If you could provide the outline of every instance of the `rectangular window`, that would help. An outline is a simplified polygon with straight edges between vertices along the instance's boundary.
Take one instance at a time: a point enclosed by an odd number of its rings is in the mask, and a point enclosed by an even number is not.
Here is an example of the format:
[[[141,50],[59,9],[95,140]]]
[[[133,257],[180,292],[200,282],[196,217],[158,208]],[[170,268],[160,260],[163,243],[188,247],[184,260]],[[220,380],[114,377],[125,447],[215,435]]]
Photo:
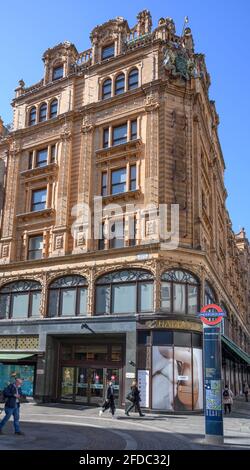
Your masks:
[[[198,310],[197,299],[198,294],[198,290],[197,286],[194,286],[188,285],[188,313],[193,315],[197,315]]]
[[[131,120],[131,140],[136,140],[137,138],[137,120],[133,120],[132,122]]]
[[[105,128],[104,130],[103,128],[103,148],[108,148],[109,144],[109,128]]]
[[[124,247],[124,220],[116,220],[116,222],[111,225],[111,234],[113,234],[113,238],[110,239],[110,248],[120,248]]]
[[[56,152],[56,145],[52,145],[51,148],[51,159],[50,157],[51,163],[53,163],[55,162]]]
[[[100,237],[98,241],[98,248],[99,250],[103,250],[105,247],[104,233],[104,229],[105,223],[103,223],[105,222],[101,223],[99,227],[100,231]]]
[[[174,284],[173,287],[173,309],[174,313],[178,313],[185,314],[186,312],[185,290],[185,285],[181,284]]]
[[[153,283],[150,283],[142,282],[138,284],[139,305],[139,311],[142,312],[148,312],[153,310]]]
[[[43,236],[41,235],[37,236],[34,236],[29,238],[28,258],[29,260],[40,259],[42,258],[43,240]]]
[[[45,187],[44,189],[36,190],[32,191],[32,196],[31,211],[40,211],[45,209],[46,207],[46,202],[47,190]]]
[[[136,190],[136,165],[131,165],[130,168],[130,181],[129,183],[130,187],[130,191],[132,191]]]
[[[136,286],[134,283],[132,284],[125,283],[127,284],[113,285],[112,288],[112,313],[132,313],[136,312]]]
[[[111,44],[102,48],[102,60],[104,60],[114,57],[114,43]]]
[[[28,169],[32,169],[33,163],[33,151],[32,151],[30,152],[29,152],[28,167]]]
[[[111,312],[109,312],[110,300],[110,287],[108,286],[97,286],[96,289],[96,314],[107,314]]]
[[[129,222],[129,244],[130,246],[134,246],[136,245],[136,241],[137,225],[137,221],[136,217],[130,217]]]
[[[173,345],[173,332],[171,331],[164,331],[156,330],[158,331],[153,331],[153,345],[160,345],[169,346]]]
[[[53,73],[52,80],[57,80],[63,77],[63,66],[58,66],[53,69]]]
[[[25,293],[21,294],[22,293],[17,293],[12,295],[12,318],[23,318],[28,316],[29,297],[29,293]]]
[[[48,155],[48,149],[46,148],[47,149],[42,149],[37,151],[36,154],[36,167],[42,167],[47,165]]]
[[[126,168],[120,168],[122,169],[114,170],[112,171],[111,176],[111,194],[116,194],[126,192]]]
[[[161,305],[163,309],[169,312],[171,311],[171,284],[167,282],[162,282],[161,291]]]
[[[105,172],[103,173],[102,174],[102,181],[101,194],[102,196],[106,196],[107,194],[107,173]]]
[[[81,288],[79,291],[79,315],[86,315],[87,313],[87,294],[88,290],[85,288]]]
[[[76,308],[76,289],[64,289],[66,290],[62,290],[61,295],[62,293],[61,300],[61,315],[64,316],[72,316],[75,314]]]
[[[117,145],[128,142],[127,141],[127,123],[122,125],[121,125],[113,128],[112,145]]]
[[[31,295],[31,316],[34,317],[39,317],[40,315],[40,311],[39,313],[40,308],[40,304],[41,294],[40,292],[33,292]]]

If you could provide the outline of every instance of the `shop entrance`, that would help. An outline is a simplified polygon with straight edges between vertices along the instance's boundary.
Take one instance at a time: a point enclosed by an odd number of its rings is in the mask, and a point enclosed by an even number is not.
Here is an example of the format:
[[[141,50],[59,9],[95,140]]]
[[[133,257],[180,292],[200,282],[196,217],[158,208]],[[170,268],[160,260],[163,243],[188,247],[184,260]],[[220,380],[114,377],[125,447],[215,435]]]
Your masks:
[[[112,380],[115,392],[115,400],[117,404],[119,403],[120,381],[121,372],[119,368],[101,367],[81,367],[83,366],[71,367],[66,366],[62,367],[61,394],[61,400],[73,403],[81,403],[89,405],[100,405],[104,402],[107,387],[110,380]]]

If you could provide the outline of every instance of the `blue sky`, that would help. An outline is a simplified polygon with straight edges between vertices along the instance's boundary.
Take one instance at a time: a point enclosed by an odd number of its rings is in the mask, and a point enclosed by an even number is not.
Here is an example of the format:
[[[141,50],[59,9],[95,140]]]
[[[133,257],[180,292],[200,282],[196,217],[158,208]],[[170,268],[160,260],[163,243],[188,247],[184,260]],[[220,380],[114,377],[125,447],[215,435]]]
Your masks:
[[[220,118],[219,134],[226,165],[225,181],[228,192],[227,206],[236,232],[244,225],[250,239],[250,152],[249,139],[250,115],[249,111],[250,99],[250,87],[249,34],[250,0],[212,0],[205,2],[198,0],[171,0],[164,2],[160,0],[136,0],[122,3],[112,0],[101,1],[59,0],[44,0],[40,3],[29,0],[21,1],[13,0],[9,3],[2,2],[0,10],[0,39],[1,47],[0,74],[1,78],[0,89],[0,114],[6,124],[12,121],[12,113],[10,103],[19,79],[23,78],[27,86],[35,83],[42,78],[43,70],[42,54],[47,48],[65,40],[72,41],[80,52],[90,47],[89,32],[97,25],[117,16],[124,16],[132,27],[135,23],[137,13],[145,8],[151,11],[155,27],[159,18],[169,16],[175,20],[178,34],[182,29],[184,17],[188,14],[197,52],[205,53],[208,70],[211,75],[212,84],[210,90],[210,98],[215,100]]]

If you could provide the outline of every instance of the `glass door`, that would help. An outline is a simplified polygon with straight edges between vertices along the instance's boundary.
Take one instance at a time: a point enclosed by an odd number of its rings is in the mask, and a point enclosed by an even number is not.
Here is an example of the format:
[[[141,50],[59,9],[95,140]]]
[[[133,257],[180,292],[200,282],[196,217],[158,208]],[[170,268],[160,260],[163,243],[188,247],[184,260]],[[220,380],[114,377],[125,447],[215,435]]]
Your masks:
[[[74,374],[75,368],[73,367],[63,367],[62,370],[61,394],[61,399],[65,401],[69,401],[72,402],[74,397]]]
[[[92,404],[97,404],[101,405],[103,402],[105,397],[104,396],[104,385],[103,381],[104,377],[104,373],[103,368],[90,368],[89,371],[89,387],[90,391],[89,398],[89,403]]]
[[[77,367],[76,370],[76,381],[75,398],[75,402],[78,403],[88,403],[89,401],[89,375],[88,370],[87,368]]]

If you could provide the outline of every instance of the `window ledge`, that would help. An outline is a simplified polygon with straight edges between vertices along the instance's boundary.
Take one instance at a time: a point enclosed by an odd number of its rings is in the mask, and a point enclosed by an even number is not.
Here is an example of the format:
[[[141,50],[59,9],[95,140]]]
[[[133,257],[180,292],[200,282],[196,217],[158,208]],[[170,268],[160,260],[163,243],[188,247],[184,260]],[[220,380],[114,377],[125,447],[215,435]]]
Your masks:
[[[118,145],[114,145],[110,147],[100,149],[96,151],[96,154],[102,156],[108,156],[117,153],[121,153],[119,152],[124,151],[132,149],[138,149],[142,144],[141,138],[139,138],[137,139],[128,141],[124,143]]]
[[[31,177],[41,175],[50,174],[56,170],[57,168],[58,170],[58,165],[55,163],[50,163],[52,164],[48,164],[41,167],[38,167],[22,171],[20,174],[23,177]]]
[[[108,204],[108,203],[118,199],[129,200],[132,198],[137,199],[141,196],[142,193],[140,189],[136,189],[138,190],[133,190],[119,193],[111,195],[103,196],[102,196],[104,204]]]
[[[36,211],[18,214],[17,215],[18,220],[24,222],[34,218],[43,218],[54,215],[55,211],[53,208],[49,208],[47,209]]]

